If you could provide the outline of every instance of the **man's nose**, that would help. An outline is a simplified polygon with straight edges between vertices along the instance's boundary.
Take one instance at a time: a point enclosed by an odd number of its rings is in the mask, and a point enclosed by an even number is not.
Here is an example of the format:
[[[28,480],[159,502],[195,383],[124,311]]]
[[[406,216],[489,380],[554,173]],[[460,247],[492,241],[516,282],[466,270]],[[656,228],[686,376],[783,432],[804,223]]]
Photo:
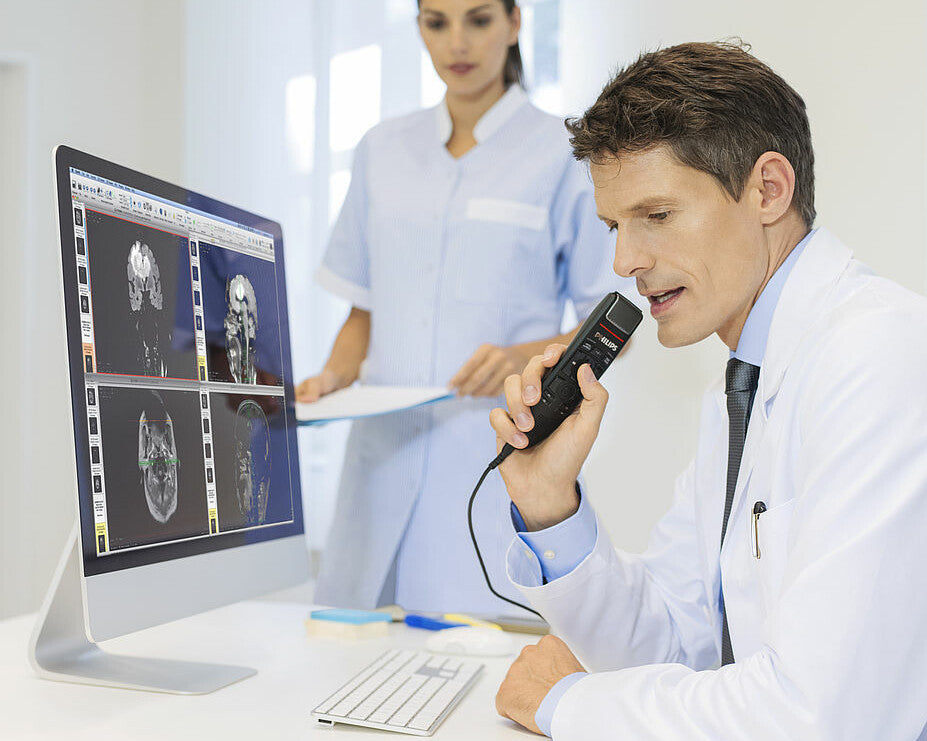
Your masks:
[[[614,272],[623,277],[636,277],[652,267],[653,261],[649,253],[641,242],[632,235],[620,233],[616,235],[613,268]]]

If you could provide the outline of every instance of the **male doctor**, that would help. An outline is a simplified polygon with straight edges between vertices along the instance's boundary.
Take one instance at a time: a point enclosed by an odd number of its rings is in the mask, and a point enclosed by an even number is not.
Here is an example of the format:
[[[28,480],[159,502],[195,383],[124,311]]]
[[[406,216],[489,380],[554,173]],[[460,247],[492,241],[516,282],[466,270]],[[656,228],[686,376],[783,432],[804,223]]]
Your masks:
[[[927,739],[927,327],[927,300],[871,273],[833,234],[814,227],[813,154],[804,102],[777,74],[736,45],[685,44],[644,55],[617,75],[583,117],[569,122],[575,156],[590,163],[599,215],[616,233],[614,271],[635,278],[656,319],[660,343],[683,347],[716,333],[732,352],[723,381],[704,396],[696,458],[677,480],[673,507],[657,525],[642,557],[616,552],[575,480],[599,428],[608,395],[586,365],[579,369],[583,403],[542,445],[511,455],[501,467],[519,532],[507,555],[509,576],[557,633],[523,650],[496,695],[499,713],[557,740],[908,740]],[[555,364],[564,348],[554,345],[504,385],[508,410],[492,410],[498,444],[524,448],[543,371]],[[622,497],[647,496],[618,490]]]

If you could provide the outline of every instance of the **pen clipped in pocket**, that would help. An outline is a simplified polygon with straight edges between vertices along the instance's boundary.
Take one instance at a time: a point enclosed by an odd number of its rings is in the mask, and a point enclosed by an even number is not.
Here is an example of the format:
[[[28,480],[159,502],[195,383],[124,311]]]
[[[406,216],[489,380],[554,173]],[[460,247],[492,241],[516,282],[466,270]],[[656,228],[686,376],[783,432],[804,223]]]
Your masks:
[[[784,572],[788,550],[788,542],[795,499],[790,500],[767,509],[765,502],[756,502],[752,505],[749,520],[751,547],[753,553],[752,562],[756,578],[759,580],[765,604],[769,608],[773,605],[778,596]]]

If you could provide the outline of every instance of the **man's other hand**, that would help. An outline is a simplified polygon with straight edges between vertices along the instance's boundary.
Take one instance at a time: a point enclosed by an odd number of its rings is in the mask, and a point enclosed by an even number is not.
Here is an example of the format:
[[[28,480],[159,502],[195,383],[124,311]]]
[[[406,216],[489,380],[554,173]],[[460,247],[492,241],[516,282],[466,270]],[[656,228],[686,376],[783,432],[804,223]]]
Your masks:
[[[548,635],[541,638],[537,644],[526,646],[510,668],[496,696],[496,707],[499,714],[516,722],[535,733],[542,734],[535,722],[535,716],[542,702],[552,687],[563,678],[573,673],[586,671],[565,643],[555,636]]]

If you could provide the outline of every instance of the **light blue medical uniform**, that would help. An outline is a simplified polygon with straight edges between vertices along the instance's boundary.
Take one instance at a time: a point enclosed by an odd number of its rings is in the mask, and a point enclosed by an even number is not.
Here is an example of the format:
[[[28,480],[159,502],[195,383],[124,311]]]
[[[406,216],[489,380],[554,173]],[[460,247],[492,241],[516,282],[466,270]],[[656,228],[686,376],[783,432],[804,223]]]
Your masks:
[[[478,145],[456,160],[446,149],[452,124],[445,104],[382,123],[369,131],[356,149],[351,184],[316,280],[323,286],[371,314],[371,335],[362,380],[370,384],[445,385],[483,342],[506,346],[559,335],[565,301],[571,298],[582,318],[607,291],[629,287],[612,272],[613,240],[596,215],[587,168],[573,160],[562,121],[533,107],[522,88],[513,85],[479,121],[473,132]],[[470,542],[466,514],[468,496],[487,463],[496,456],[495,437],[487,416],[503,398],[457,399],[399,413],[355,421],[349,437],[336,511],[314,599],[321,604],[363,607],[394,601],[409,610],[525,614],[489,593]],[[498,472],[485,481],[474,509],[474,521],[483,556],[497,590],[516,598],[504,572],[504,553],[511,539],[509,501]]]

